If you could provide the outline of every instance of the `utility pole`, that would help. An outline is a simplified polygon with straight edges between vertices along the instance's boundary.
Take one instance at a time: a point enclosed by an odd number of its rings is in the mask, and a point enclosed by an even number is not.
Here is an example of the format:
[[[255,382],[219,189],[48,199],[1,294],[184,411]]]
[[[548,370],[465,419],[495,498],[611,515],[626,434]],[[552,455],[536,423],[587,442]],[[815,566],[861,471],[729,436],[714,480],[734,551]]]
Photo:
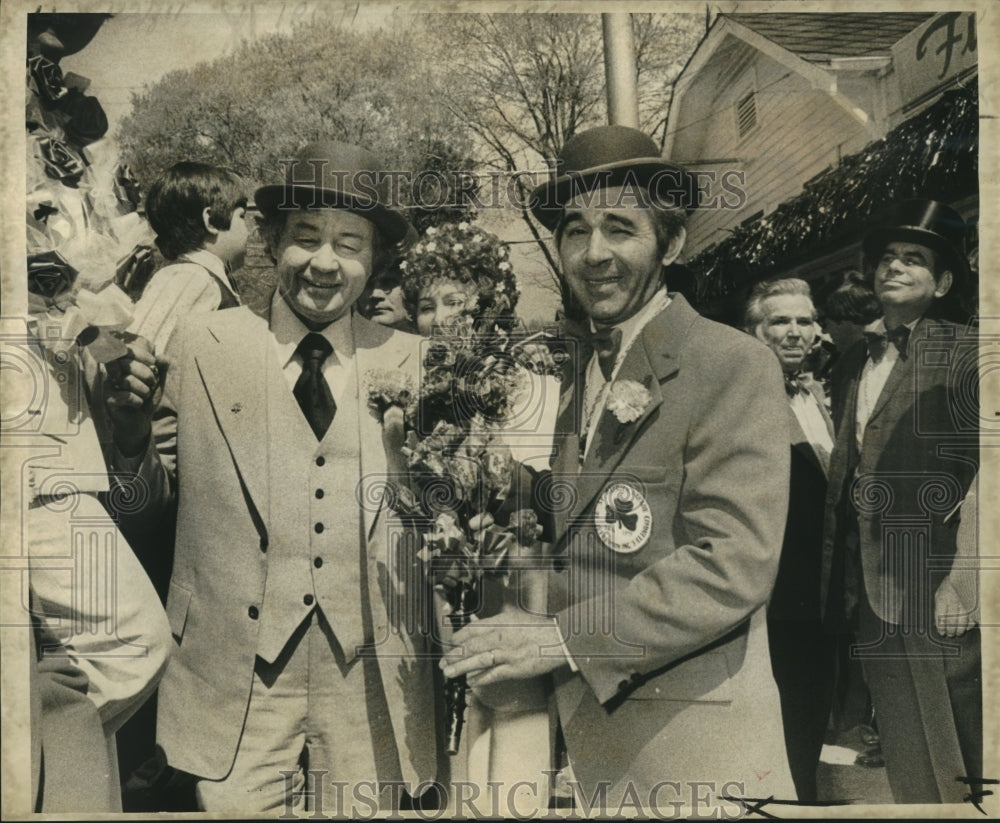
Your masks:
[[[602,13],[602,20],[609,124],[622,125],[639,128],[637,85],[636,80],[636,61],[630,13]]]

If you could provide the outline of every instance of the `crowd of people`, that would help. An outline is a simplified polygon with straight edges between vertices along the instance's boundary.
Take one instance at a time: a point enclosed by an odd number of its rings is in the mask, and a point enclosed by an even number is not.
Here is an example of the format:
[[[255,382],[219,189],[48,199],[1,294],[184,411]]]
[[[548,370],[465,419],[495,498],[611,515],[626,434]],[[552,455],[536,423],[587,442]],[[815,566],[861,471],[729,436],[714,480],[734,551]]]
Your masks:
[[[441,225],[421,235],[369,185],[382,165],[362,147],[327,141],[304,146],[284,181],[252,193],[278,286],[261,315],[243,306],[233,274],[245,254],[248,190],[227,170],[187,161],[165,171],[146,196],[146,212],[168,264],[154,275],[137,302],[124,355],[92,369],[101,391],[86,394],[95,414],[106,421],[100,471],[144,490],[126,513],[104,497],[102,512],[120,527],[119,605],[150,652],[131,672],[126,715],[156,692],[146,754],[158,758],[144,785],[190,792],[190,810],[232,814],[329,811],[346,797],[363,811],[442,808],[470,786],[536,784],[536,810],[549,809],[565,786],[576,801],[667,809],[701,803],[708,783],[712,805],[759,797],[815,802],[820,755],[844,678],[861,676],[877,723],[877,741],[896,803],[960,803],[983,775],[982,705],[975,527],[978,428],[955,413],[972,391],[967,356],[977,341],[944,310],[971,273],[961,250],[965,223],[949,206],[926,199],[899,203],[864,235],[864,263],[821,306],[834,352],[819,358],[822,331],[809,283],[797,277],[763,281],[749,295],[742,331],[702,317],[667,276],[683,254],[691,188],[648,136],[624,126],[603,126],[573,136],[529,205],[535,219],[552,233],[565,292],[573,298],[557,331],[570,353],[535,425],[549,430],[543,449],[525,453],[529,479],[512,509],[533,508],[544,525],[545,567],[529,603],[513,597],[440,643],[433,587],[422,584],[421,535],[370,482],[396,471],[398,447],[366,405],[365,374],[393,368],[419,386],[426,343],[457,318],[513,317],[520,293],[505,244],[473,223]],[[457,760],[441,751],[441,684],[464,675],[472,692],[467,741]],[[98,667],[61,636],[59,664],[77,673],[108,737],[117,729]],[[70,767],[60,747],[80,744],[47,736],[38,810],[49,810]],[[116,791],[137,766],[108,756],[104,790],[79,795],[78,812],[120,810]],[[27,525],[31,541],[65,540],[65,519],[39,503]],[[43,631],[63,615],[40,574],[32,582]],[[145,811],[177,809],[161,795],[147,794]]]

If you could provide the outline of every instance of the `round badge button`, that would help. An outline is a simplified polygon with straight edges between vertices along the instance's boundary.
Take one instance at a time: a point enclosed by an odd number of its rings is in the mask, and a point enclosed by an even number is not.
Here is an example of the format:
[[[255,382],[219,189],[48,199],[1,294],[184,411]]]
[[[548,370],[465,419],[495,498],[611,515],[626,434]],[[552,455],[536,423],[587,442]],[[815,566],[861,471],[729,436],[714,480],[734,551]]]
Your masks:
[[[639,551],[650,539],[652,528],[652,514],[648,503],[640,491],[630,484],[624,483],[612,483],[604,489],[598,500],[595,513],[596,521],[595,527],[599,538],[608,548],[617,553],[630,554]]]

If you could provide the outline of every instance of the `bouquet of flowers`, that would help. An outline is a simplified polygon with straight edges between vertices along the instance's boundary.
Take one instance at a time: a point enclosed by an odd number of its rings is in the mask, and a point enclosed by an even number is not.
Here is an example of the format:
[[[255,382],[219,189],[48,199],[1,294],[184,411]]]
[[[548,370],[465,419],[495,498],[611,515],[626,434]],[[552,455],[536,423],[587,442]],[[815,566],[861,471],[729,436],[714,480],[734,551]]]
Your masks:
[[[490,575],[504,576],[510,573],[512,549],[535,546],[541,529],[530,509],[513,513],[505,529],[492,522],[511,490],[517,464],[503,439],[502,428],[524,388],[525,374],[518,364],[525,347],[545,346],[541,334],[531,336],[515,323],[477,322],[462,316],[426,342],[421,383],[417,392],[402,376],[382,370],[368,374],[368,404],[374,414],[382,421],[387,442],[399,443],[399,453],[389,458],[409,481],[393,488],[392,508],[424,532],[424,557],[431,569],[430,578],[447,603],[449,624],[456,630],[467,624],[479,607],[483,578]],[[457,754],[464,718],[466,683],[462,676],[449,681],[446,688],[448,754]]]

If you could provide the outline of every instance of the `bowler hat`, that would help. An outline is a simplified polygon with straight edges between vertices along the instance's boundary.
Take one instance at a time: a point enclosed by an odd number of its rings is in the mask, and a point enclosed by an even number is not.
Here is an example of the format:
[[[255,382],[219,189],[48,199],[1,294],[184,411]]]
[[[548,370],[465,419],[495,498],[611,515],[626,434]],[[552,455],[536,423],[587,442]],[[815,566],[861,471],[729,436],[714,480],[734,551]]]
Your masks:
[[[563,147],[551,179],[535,188],[528,204],[537,220],[551,230],[555,228],[565,205],[576,195],[614,186],[638,186],[646,190],[653,200],[665,205],[691,210],[696,205],[697,191],[694,179],[686,170],[663,159],[653,140],[641,131],[625,126],[612,125],[593,128],[572,137]]]
[[[254,202],[263,214],[270,215],[286,209],[309,208],[342,208],[368,219],[379,228],[387,244],[399,243],[406,238],[410,225],[403,215],[385,205],[388,194],[388,177],[383,173],[382,165],[375,156],[363,148],[343,142],[327,141],[308,144],[300,150],[292,160],[285,162],[285,183],[260,187],[255,193]]]
[[[968,262],[962,251],[967,226],[960,214],[948,205],[930,199],[911,199],[895,203],[874,219],[875,227],[864,236],[862,246],[865,259],[872,266],[876,265],[887,244],[897,241],[915,243],[932,249],[939,257],[942,270],[950,270],[957,286],[966,280],[969,274]]]

